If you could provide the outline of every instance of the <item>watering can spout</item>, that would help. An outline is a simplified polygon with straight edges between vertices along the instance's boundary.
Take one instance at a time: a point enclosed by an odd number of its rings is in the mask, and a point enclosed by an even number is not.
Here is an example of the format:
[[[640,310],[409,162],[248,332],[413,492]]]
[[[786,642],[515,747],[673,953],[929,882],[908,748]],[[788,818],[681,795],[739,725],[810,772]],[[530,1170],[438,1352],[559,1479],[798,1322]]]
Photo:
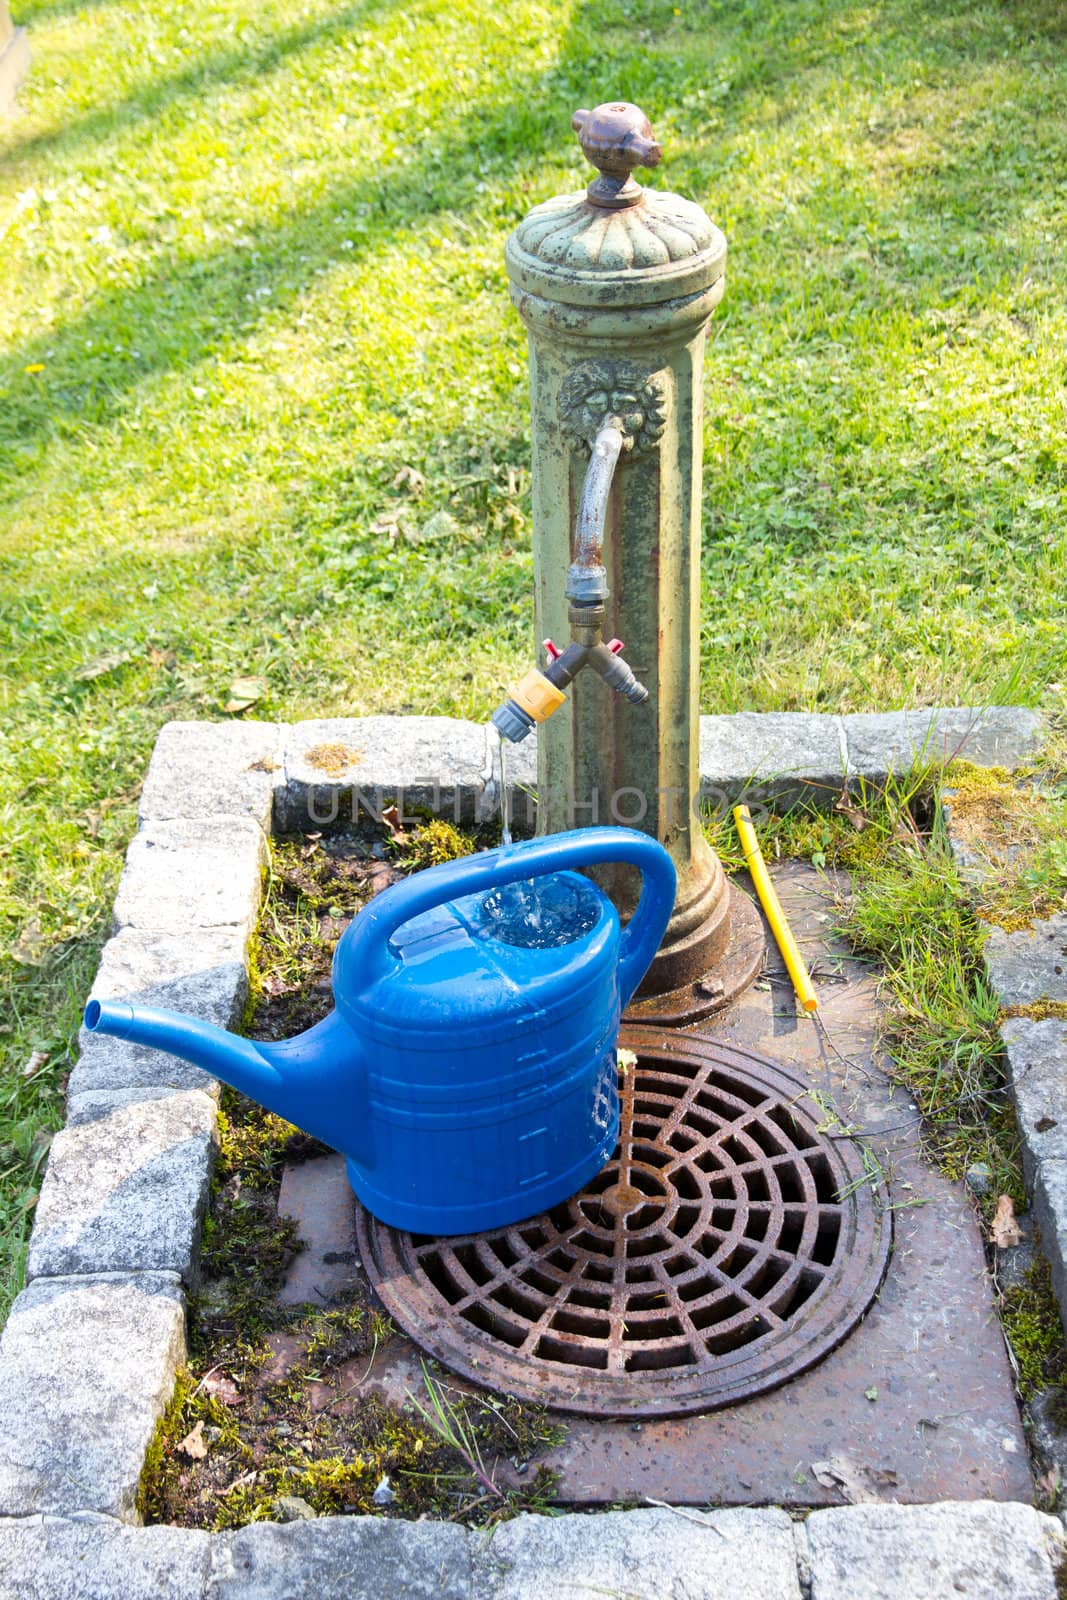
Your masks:
[[[297,1038],[278,1043],[262,1043],[241,1037],[197,1018],[174,1011],[92,999],[85,1008],[84,1023],[88,1031],[108,1035],[167,1052],[193,1064],[332,1146],[337,1143],[338,1117],[336,1112],[338,1081],[351,1077],[353,1062],[353,1039],[335,1012]]]

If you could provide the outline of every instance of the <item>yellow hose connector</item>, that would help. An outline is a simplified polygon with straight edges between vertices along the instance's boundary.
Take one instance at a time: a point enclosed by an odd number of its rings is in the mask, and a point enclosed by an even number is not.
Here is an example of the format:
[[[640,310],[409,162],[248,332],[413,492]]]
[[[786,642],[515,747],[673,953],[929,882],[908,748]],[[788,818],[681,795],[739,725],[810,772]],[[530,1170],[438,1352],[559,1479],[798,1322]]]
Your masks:
[[[818,1001],[806,965],[789,926],[763,857],[747,805],[739,805],[732,811],[748,869],[784,960],[800,1004],[806,1012],[816,1012]]]
[[[536,723],[545,722],[566,700],[565,694],[541,672],[536,668],[531,670],[510,691],[510,698]]]

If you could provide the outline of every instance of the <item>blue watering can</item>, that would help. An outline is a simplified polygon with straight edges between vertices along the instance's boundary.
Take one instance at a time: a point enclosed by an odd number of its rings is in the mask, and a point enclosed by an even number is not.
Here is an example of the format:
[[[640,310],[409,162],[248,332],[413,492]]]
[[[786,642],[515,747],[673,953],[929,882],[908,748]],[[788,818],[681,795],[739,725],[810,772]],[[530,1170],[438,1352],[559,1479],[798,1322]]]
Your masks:
[[[180,1013],[91,999],[85,1011],[86,1028],[162,1049],[193,1062],[344,1154],[351,1186],[372,1214],[401,1229],[446,1236],[499,1227],[535,1214],[575,1194],[611,1157],[618,1133],[616,1042],[621,1013],[655,954],[673,907],[677,875],[670,857],[656,841],[631,829],[595,827],[523,842],[446,863],[396,883],[361,910],[339,942],[333,961],[334,1012],[295,1040],[257,1043]],[[608,896],[573,869],[609,862],[629,862],[642,872],[642,897],[625,931]]]

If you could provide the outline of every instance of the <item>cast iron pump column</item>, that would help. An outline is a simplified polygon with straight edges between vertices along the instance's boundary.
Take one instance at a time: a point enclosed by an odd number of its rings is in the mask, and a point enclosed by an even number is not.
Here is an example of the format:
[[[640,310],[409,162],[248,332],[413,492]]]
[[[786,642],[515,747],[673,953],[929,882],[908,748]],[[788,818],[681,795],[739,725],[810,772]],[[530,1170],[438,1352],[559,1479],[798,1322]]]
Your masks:
[[[646,117],[636,106],[614,102],[573,118],[585,154],[600,174],[585,193],[555,198],[535,208],[509,239],[506,254],[512,298],[530,334],[537,637],[547,640],[545,671],[529,674],[494,720],[507,737],[518,739],[538,721],[539,829],[550,833],[589,823],[623,822],[659,838],[675,861],[679,883],[675,910],[663,944],[629,1014],[680,1024],[716,1010],[750,982],[762,961],[763,935],[751,901],[729,886],[696,814],[699,779],[699,614],[703,351],[708,320],[724,289],[725,239],[697,205],[671,194],[639,187],[631,172],[656,165],[662,154]],[[633,910],[637,879],[624,868],[604,880],[624,917]],[[601,639],[605,621],[619,638]]]

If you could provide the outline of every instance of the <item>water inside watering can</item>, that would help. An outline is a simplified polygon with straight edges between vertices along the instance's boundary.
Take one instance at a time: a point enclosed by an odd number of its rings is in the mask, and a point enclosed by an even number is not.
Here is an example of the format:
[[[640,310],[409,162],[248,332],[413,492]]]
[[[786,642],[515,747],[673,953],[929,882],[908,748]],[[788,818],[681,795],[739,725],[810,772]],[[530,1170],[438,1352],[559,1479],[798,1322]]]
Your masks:
[[[489,892],[482,901],[483,910],[495,937],[502,942],[526,948],[546,949],[563,945],[580,937],[594,926],[600,914],[599,900],[592,889],[587,890],[554,876],[542,876],[507,885]],[[507,741],[498,734],[502,848],[505,853],[513,843],[509,822],[505,751]]]
[[[548,875],[491,890],[482,901],[482,910],[495,938],[504,943],[531,949],[545,949],[565,945],[587,933],[597,922],[601,910],[600,899],[595,889],[557,875]]]

